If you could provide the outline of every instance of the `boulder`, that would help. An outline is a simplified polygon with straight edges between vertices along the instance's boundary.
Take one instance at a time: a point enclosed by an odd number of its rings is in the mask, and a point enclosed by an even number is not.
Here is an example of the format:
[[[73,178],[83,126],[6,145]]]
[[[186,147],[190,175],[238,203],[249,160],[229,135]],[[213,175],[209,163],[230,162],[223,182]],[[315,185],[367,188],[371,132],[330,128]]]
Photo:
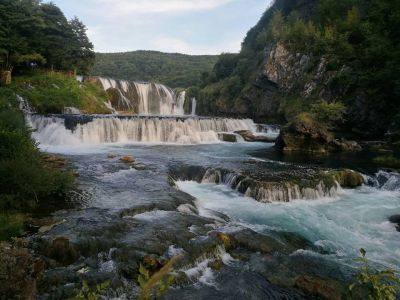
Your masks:
[[[126,156],[124,156],[120,158],[120,161],[131,164],[132,163],[134,163],[136,159],[132,156],[128,155]]]
[[[356,141],[348,141],[344,139],[335,139],[333,134],[318,124],[314,121],[307,117],[303,116],[298,118],[293,122],[282,129],[280,134],[276,141],[277,148],[287,152],[294,151],[312,153],[346,152],[356,152],[362,150],[361,146]]]
[[[330,176],[331,174],[337,182],[344,188],[356,188],[362,186],[364,183],[364,177],[359,173],[352,170],[341,170],[339,171],[334,171],[330,172]]]
[[[389,220],[391,223],[395,224],[397,231],[399,231],[400,233],[400,215],[394,215],[390,217]]]

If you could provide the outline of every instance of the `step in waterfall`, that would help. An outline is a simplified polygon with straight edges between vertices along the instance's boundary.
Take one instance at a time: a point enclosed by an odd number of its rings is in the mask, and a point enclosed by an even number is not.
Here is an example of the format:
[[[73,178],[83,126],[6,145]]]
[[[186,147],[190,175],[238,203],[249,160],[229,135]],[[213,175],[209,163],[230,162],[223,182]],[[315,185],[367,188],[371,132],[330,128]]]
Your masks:
[[[186,96],[186,91],[176,91],[162,84],[121,80],[117,80],[109,78],[97,77],[93,77],[88,80],[96,81],[108,93],[110,100],[108,104],[111,109],[116,112],[143,115],[160,115],[169,116],[173,115],[178,116],[182,116],[186,114],[184,109]]]
[[[257,126],[252,120],[248,119],[208,118],[190,117],[122,116],[48,115],[31,114],[26,116],[27,121],[30,127],[34,130],[33,135],[38,142],[43,145],[68,145],[91,144],[114,143],[138,143],[136,142],[157,143],[197,144],[206,143],[214,143],[221,142],[219,135],[222,132],[229,132],[233,134],[235,131],[246,130],[257,132]]]

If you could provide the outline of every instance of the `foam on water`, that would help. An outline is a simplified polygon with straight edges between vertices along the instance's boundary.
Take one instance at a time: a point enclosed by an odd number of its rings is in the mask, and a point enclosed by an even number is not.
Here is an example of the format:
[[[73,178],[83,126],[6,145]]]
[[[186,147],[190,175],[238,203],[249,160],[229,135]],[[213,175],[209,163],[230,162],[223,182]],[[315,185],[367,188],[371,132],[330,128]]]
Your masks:
[[[297,233],[305,237],[323,250],[333,254],[334,258],[348,264],[353,264],[352,259],[357,256],[360,248],[366,249],[370,259],[387,267],[400,268],[400,243],[399,234],[396,230],[394,225],[387,222],[389,216],[396,214],[400,205],[400,191],[387,191],[366,187],[356,190],[347,190],[336,199],[323,199],[310,201],[302,200],[289,203],[278,203],[264,204],[242,196],[226,186],[210,184],[200,184],[193,182],[177,182],[178,187],[183,191],[197,198],[196,204],[201,215],[202,209],[213,210],[226,214],[234,221],[260,232],[274,228],[278,230]]]

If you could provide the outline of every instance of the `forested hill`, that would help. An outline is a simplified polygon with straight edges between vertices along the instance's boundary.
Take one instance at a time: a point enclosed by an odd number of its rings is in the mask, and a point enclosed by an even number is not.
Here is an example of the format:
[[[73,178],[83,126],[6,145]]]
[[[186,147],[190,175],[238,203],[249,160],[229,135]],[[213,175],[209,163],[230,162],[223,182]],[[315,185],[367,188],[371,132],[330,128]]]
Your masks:
[[[198,98],[198,108],[202,114],[241,116],[252,117],[258,120],[287,122],[303,113],[316,116],[337,116],[334,125],[347,132],[352,132],[356,135],[377,138],[400,131],[400,78],[398,74],[400,69],[400,0],[276,0],[271,8],[267,10],[256,26],[250,30],[243,43],[241,52],[236,55],[226,54],[221,56],[212,72],[206,77],[200,88],[192,88],[190,95]]]
[[[206,55],[196,56],[173,53],[165,53],[153,51],[133,51],[135,52],[117,53],[97,53],[95,64],[92,70],[92,75],[102,76],[128,80],[146,81],[159,82],[172,87],[182,87],[184,88],[195,85],[200,85],[202,74],[206,72],[210,72],[219,56],[214,56]]]

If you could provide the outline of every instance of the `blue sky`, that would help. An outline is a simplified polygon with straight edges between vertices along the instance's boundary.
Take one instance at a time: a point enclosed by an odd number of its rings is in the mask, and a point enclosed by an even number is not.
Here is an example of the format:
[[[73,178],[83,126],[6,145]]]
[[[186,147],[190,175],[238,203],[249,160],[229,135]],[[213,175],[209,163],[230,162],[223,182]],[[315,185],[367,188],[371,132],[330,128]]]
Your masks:
[[[88,28],[88,35],[95,46],[95,50],[99,52],[120,52],[138,50],[157,50],[167,52],[177,52],[191,54],[218,54],[222,52],[236,52],[240,51],[240,45],[248,30],[255,25],[272,0],[53,0],[63,11],[69,19],[76,16],[82,20]]]

